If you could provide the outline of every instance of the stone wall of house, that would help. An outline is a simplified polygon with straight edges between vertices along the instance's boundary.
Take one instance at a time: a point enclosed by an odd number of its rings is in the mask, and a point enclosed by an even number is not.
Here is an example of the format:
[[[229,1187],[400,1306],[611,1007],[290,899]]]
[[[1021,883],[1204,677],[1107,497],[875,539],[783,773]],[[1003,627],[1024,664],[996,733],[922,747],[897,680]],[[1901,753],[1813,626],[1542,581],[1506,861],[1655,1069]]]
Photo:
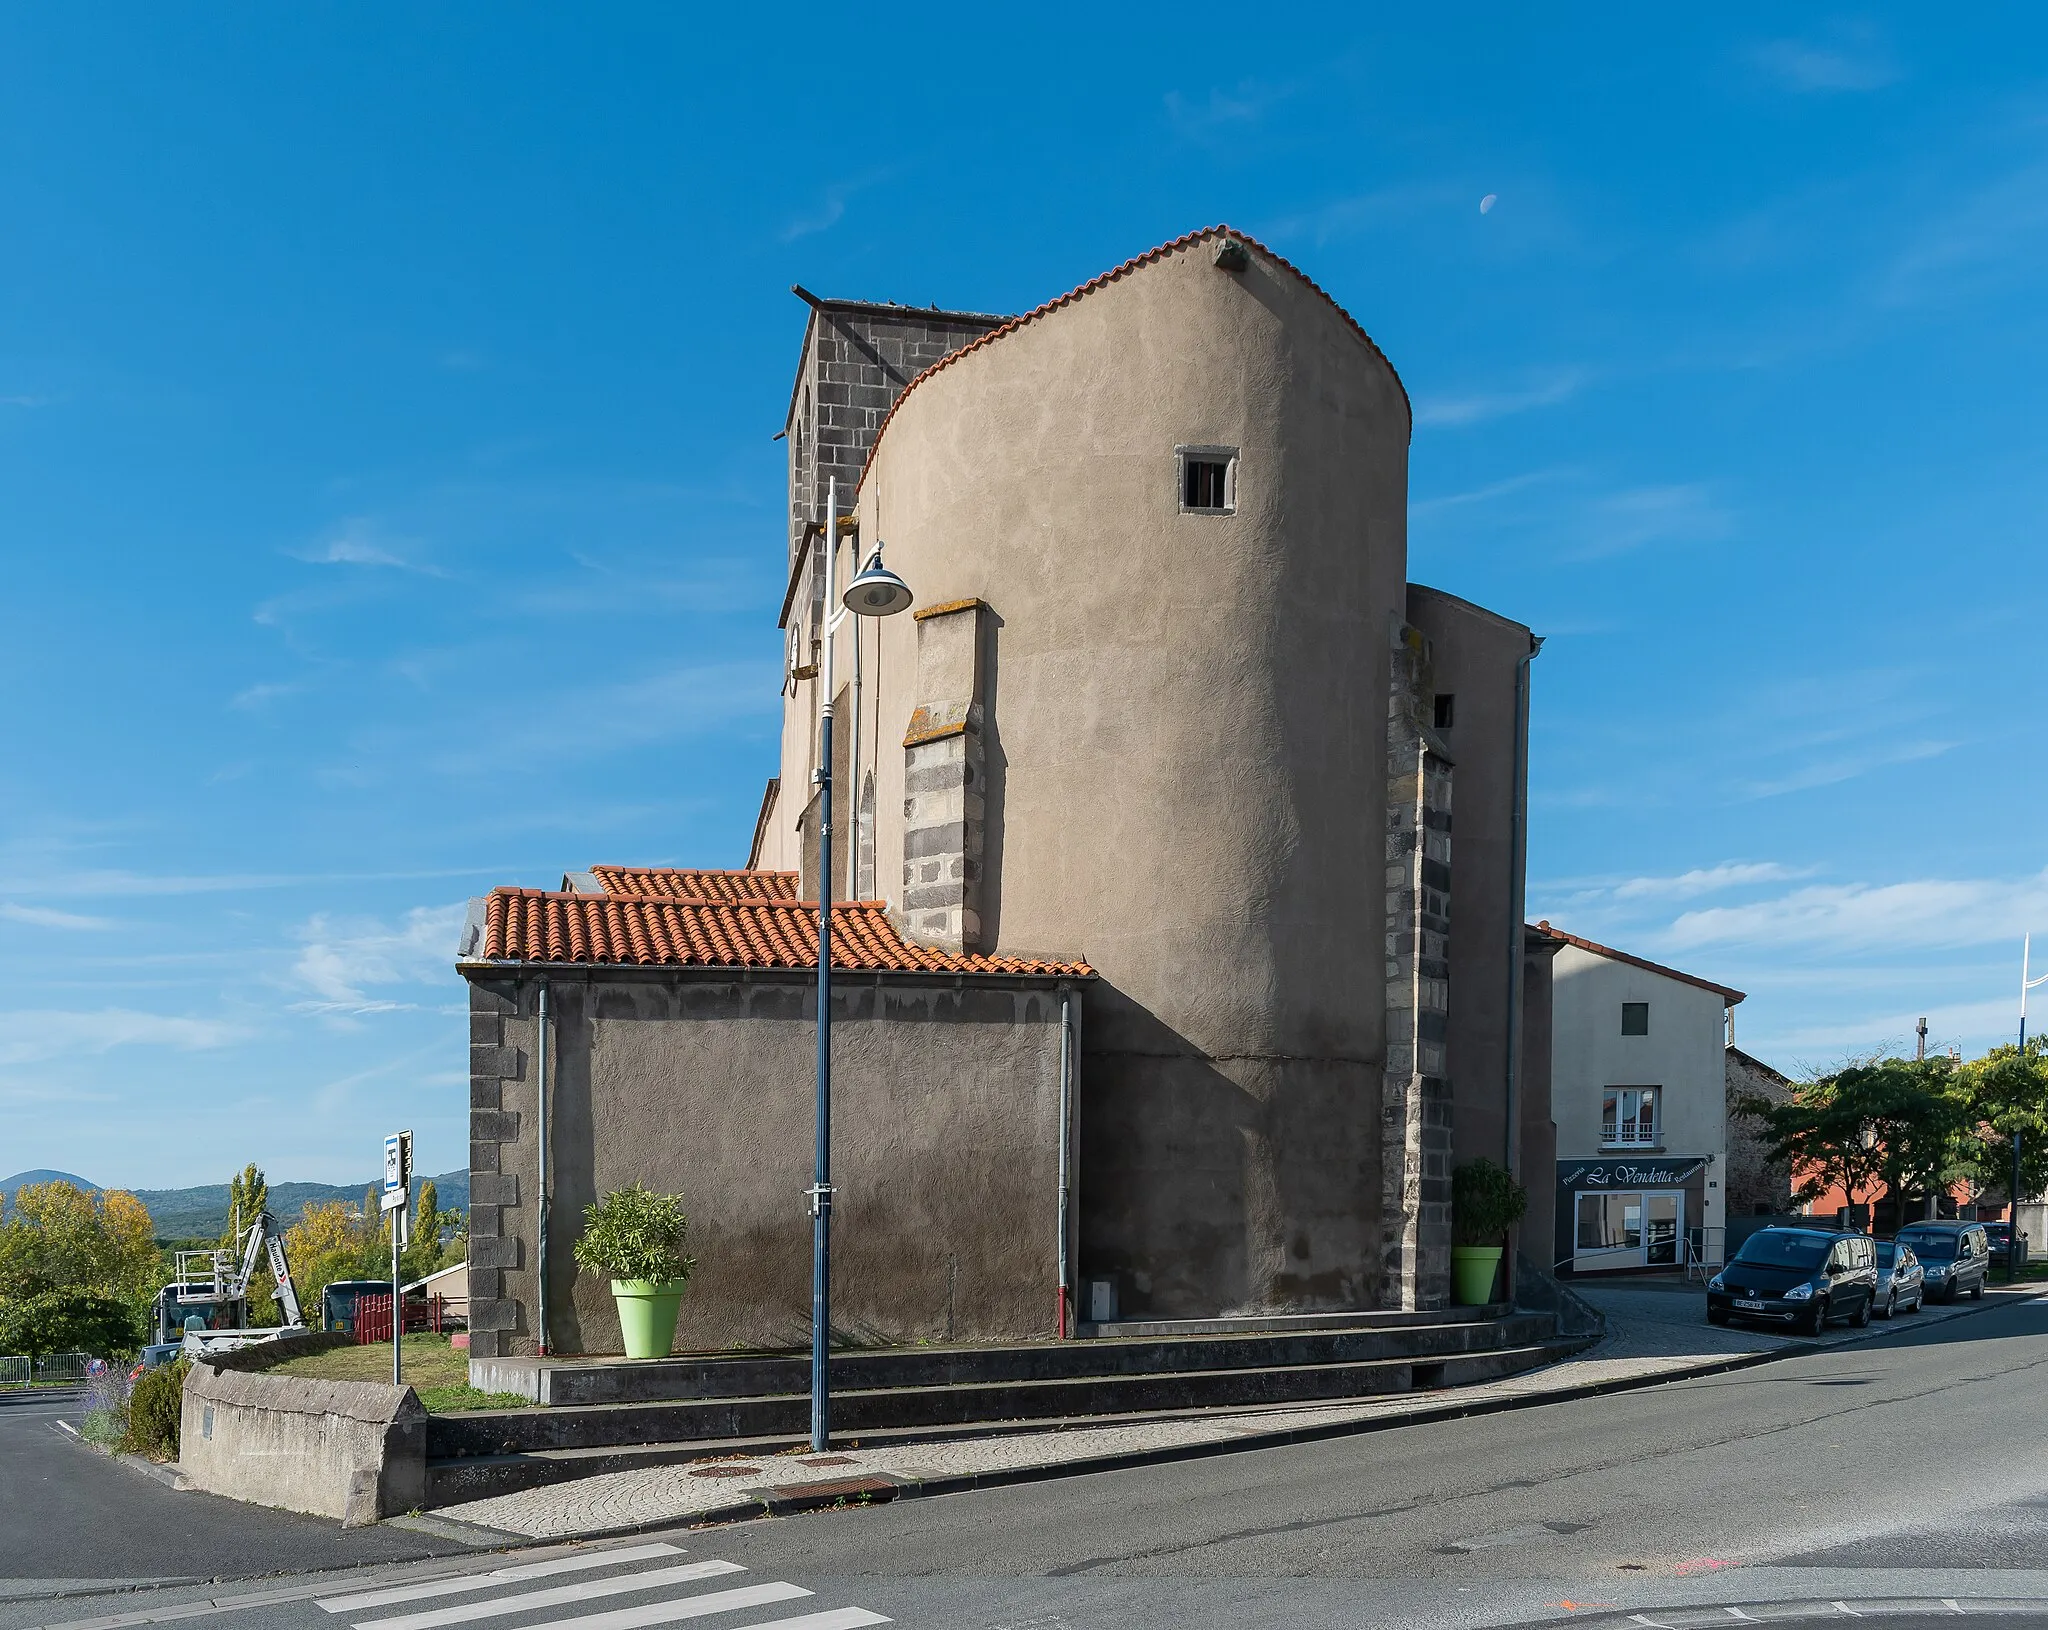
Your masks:
[[[1759,1096],[1780,1104],[1790,1101],[1794,1085],[1779,1072],[1737,1048],[1729,1046],[1726,1050],[1727,1157],[1723,1185],[1726,1215],[1730,1221],[1742,1216],[1783,1213],[1791,1210],[1791,1178],[1789,1164],[1769,1160],[1762,1123],[1737,1113],[1738,1102],[1746,1096]]]
[[[586,1206],[634,1181],[684,1196],[697,1268],[684,1300],[678,1350],[805,1346],[809,1337],[816,984],[804,974],[606,968],[553,977],[550,988],[548,1325],[555,1353],[615,1353],[621,1345],[609,1286],[573,1261]],[[861,1344],[1018,1339],[1052,1334],[1056,1317],[1061,987],[1053,980],[842,974],[834,980],[834,1338]],[[473,975],[473,1119],[472,1350],[477,1358],[533,1354],[538,1339],[534,1063],[538,977]]]
[[[987,813],[984,691],[985,603],[973,599],[918,610],[917,701],[905,736],[903,922],[906,935],[917,942],[960,953],[982,948],[981,890]]]

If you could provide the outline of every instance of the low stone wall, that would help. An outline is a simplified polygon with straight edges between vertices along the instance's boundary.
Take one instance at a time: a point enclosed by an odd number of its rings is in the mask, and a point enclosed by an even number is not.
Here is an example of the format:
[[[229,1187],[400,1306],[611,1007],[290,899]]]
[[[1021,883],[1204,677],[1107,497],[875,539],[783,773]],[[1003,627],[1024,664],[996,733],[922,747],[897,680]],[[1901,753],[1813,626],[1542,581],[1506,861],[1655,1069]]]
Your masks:
[[[192,1487],[238,1500],[335,1518],[349,1527],[420,1508],[425,1500],[426,1413],[411,1388],[371,1382],[325,1380],[265,1373],[264,1366],[294,1355],[283,1341],[195,1362],[184,1385],[178,1467]]]

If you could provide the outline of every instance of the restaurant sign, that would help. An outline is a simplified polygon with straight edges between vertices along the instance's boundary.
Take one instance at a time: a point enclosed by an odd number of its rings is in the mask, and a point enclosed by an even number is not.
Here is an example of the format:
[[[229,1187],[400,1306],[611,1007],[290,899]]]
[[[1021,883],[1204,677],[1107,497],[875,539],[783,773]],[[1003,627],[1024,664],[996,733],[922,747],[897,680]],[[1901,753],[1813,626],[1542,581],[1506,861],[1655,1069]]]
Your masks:
[[[1577,1191],[1643,1190],[1679,1188],[1700,1173],[1707,1164],[1706,1157],[1663,1157],[1654,1159],[1628,1160],[1558,1160],[1557,1179],[1560,1188]]]

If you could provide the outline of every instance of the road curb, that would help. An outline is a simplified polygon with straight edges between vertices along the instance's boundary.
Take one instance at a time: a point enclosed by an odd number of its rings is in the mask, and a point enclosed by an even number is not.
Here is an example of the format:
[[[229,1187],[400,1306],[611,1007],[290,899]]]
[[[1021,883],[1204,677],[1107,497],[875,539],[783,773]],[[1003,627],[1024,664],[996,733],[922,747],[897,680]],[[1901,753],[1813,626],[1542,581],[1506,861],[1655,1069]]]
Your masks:
[[[1303,1444],[1565,1402],[1723,1374],[1909,1332],[1895,1321],[1822,1344],[1794,1343],[1645,1375],[1618,1377],[1507,1397],[1454,1401],[1397,1415],[1248,1433],[1228,1439],[1133,1450],[1066,1461],[923,1479],[883,1473],[863,1473],[862,1481],[876,1484],[854,1494],[807,1494],[802,1486],[748,1492],[747,1497],[709,1510],[573,1532],[529,1537],[528,1544],[561,1543],[724,1525],[767,1517],[952,1494]],[[1986,1298],[1920,1328],[1929,1329],[2005,1306],[2048,1299],[2048,1290],[2026,1295],[1987,1294]]]

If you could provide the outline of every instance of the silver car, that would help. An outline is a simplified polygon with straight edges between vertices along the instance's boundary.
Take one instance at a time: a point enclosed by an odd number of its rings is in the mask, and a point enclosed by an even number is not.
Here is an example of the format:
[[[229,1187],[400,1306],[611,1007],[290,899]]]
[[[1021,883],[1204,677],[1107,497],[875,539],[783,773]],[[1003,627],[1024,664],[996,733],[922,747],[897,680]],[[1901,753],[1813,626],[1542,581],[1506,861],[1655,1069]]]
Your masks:
[[[1925,1270],[1910,1246],[1893,1241],[1879,1241],[1876,1246],[1877,1293],[1874,1310],[1880,1317],[1891,1318],[1899,1311],[1919,1311],[1925,1304]]]

